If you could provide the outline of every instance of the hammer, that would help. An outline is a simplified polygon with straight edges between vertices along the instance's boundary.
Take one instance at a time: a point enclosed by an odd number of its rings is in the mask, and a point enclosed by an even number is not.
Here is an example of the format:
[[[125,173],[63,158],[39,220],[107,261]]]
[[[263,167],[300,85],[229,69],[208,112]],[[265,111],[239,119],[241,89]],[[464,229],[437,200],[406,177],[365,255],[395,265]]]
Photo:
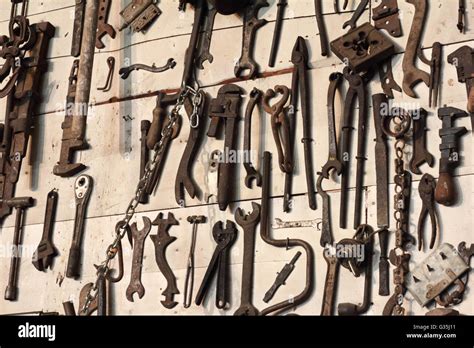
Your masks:
[[[9,278],[5,293],[4,300],[15,301],[17,298],[17,291],[18,293],[17,280],[18,272],[21,255],[19,248],[21,243],[21,236],[23,220],[24,211],[35,204],[35,200],[31,197],[18,197],[20,198],[15,198],[0,200],[0,202],[11,208],[16,208],[16,216],[14,232],[11,260]]]

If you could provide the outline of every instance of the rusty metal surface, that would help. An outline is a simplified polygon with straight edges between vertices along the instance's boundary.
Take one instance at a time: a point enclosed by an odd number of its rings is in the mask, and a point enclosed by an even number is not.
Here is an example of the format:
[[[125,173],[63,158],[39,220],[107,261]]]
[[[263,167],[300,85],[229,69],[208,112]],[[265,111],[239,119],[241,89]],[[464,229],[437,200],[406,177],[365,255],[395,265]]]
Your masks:
[[[398,4],[397,0],[382,0],[380,4],[372,10],[373,12],[372,18],[374,21],[375,28],[379,29],[383,29],[387,31],[391,36],[396,37],[400,37],[403,35],[402,31],[401,22],[399,17],[399,13]]]

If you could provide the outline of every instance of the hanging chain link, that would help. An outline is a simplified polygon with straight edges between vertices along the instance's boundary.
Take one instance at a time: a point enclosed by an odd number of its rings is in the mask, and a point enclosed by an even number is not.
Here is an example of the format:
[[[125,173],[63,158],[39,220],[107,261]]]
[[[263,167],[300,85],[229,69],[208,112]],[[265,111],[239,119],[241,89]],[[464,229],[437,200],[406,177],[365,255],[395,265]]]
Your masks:
[[[396,158],[395,161],[395,175],[394,218],[396,222],[394,258],[395,257],[394,263],[395,268],[393,272],[394,276],[394,284],[395,286],[394,293],[396,297],[396,303],[392,314],[397,315],[405,315],[405,310],[403,306],[405,289],[404,282],[406,270],[406,266],[409,256],[404,249],[404,232],[404,228],[406,209],[406,193],[409,188],[405,187],[407,182],[406,177],[407,174],[404,168],[404,162],[403,158],[406,145],[405,137],[411,123],[411,115],[403,110],[399,110],[397,114],[393,119],[396,129],[394,133],[396,140],[394,146]]]
[[[178,119],[186,98],[192,98],[193,108],[192,115],[197,115],[202,101],[199,89],[194,89],[186,85],[180,92],[176,103],[168,116],[168,122],[166,126],[162,131],[162,137],[153,148],[154,156],[147,162],[144,173],[137,185],[135,194],[128,205],[123,218],[117,223],[115,228],[116,234],[114,241],[107,249],[105,260],[97,267],[97,278],[94,284],[91,288],[86,296],[83,307],[80,309],[81,313],[87,313],[90,305],[97,298],[98,292],[98,286],[101,276],[105,276],[110,270],[109,264],[116,256],[120,249],[119,245],[126,234],[131,220],[135,214],[137,208],[140,203],[139,200],[146,187],[152,178],[153,172],[158,164],[166,147],[164,144],[168,143],[171,139],[174,127]]]

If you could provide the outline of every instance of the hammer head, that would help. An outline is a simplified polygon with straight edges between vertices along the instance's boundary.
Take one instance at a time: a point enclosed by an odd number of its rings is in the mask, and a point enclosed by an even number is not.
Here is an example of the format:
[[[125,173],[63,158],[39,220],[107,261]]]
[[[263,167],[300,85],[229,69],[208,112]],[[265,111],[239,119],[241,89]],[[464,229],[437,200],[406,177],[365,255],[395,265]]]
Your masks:
[[[193,215],[195,216],[189,216],[187,219],[188,222],[192,224],[194,224],[205,223],[207,219],[206,216],[199,216]]]

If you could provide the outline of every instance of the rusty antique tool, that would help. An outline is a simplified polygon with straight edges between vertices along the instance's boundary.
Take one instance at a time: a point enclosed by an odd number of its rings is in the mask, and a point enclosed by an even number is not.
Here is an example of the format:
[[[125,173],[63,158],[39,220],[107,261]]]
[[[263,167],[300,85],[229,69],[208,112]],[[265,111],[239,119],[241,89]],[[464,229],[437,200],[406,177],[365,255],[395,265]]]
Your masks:
[[[38,271],[45,271],[49,268],[52,268],[53,259],[59,254],[53,243],[52,238],[54,230],[54,224],[57,208],[58,194],[56,190],[53,190],[48,193],[47,198],[45,215],[42,238],[35,252],[34,251],[32,263]]]
[[[402,92],[402,88],[398,84],[394,78],[393,75],[392,63],[391,59],[387,59],[386,63],[386,69],[383,68],[384,63],[380,63],[378,67],[379,73],[379,77],[383,91],[390,99],[394,99],[393,91]]]
[[[139,178],[143,177],[145,173],[146,166],[149,160],[149,150],[147,146],[147,136],[151,126],[151,122],[147,120],[142,120],[140,124],[141,137],[140,138],[140,165]],[[143,190],[139,198],[139,202],[142,204],[148,203],[149,199],[149,195]]]
[[[208,132],[208,137],[217,137],[218,129],[221,123],[225,123],[225,134],[224,153],[229,154],[236,151],[236,143],[238,131],[238,123],[242,98],[242,91],[240,87],[236,85],[225,85],[219,89],[218,96],[211,101],[209,116],[211,120],[210,126]],[[223,162],[219,163],[218,170],[218,199],[219,209],[224,212],[233,198],[233,187],[236,165],[235,161],[230,161],[226,158]]]
[[[61,127],[63,131],[61,146],[60,159],[53,169],[53,173],[58,176],[65,177],[70,177],[76,175],[87,167],[81,163],[74,163],[74,155],[76,151],[88,149],[88,145],[85,138],[93,69],[94,61],[95,44],[97,28],[99,5],[99,0],[91,0],[86,3],[84,25],[84,29],[82,37],[81,50],[79,62],[77,69],[77,78],[71,78],[73,74],[71,72],[70,81],[70,87],[74,90],[75,96],[74,101],[74,105],[66,115]],[[71,83],[76,85],[72,88]]]
[[[249,73],[245,76],[247,79],[251,79],[257,76],[259,68],[253,57],[253,52],[255,44],[256,31],[268,22],[264,19],[258,19],[258,14],[261,8],[270,6],[267,0],[254,0],[244,9],[243,22],[244,20],[243,30],[242,53],[234,69],[234,73],[236,77],[241,77],[246,69]]]
[[[412,178],[410,172],[404,169],[403,150],[406,145],[407,134],[411,126],[411,114],[402,109],[391,109],[383,118],[382,125],[384,133],[388,136],[394,137],[396,139],[394,146],[396,156],[395,163],[395,178],[394,215],[396,220],[395,243],[395,248],[390,251],[389,256],[390,262],[394,265],[393,276],[393,282],[395,286],[393,295],[389,298],[383,310],[383,315],[405,315],[405,309],[403,305],[404,296],[406,291],[405,278],[409,268],[410,253],[406,252],[408,243],[414,243],[409,232],[409,222],[410,202]]]
[[[212,233],[214,239],[217,244],[203,279],[195,300],[196,305],[201,305],[211,285],[212,280],[217,272],[216,293],[216,308],[223,309],[230,303],[229,294],[230,268],[229,256],[230,258],[230,249],[234,242],[237,236],[237,230],[235,225],[232,221],[227,220],[225,229],[222,221],[219,221],[214,225]]]
[[[116,32],[114,28],[109,24],[107,22],[110,10],[111,0],[100,0],[100,5],[98,13],[98,22],[97,27],[96,42],[95,44],[96,48],[101,49],[105,48],[105,45],[102,40],[105,35],[109,35],[114,40],[116,36]]]
[[[388,98],[384,93],[372,95],[372,100],[374,120],[374,125],[376,134],[375,143],[375,157],[377,165],[375,166],[376,174],[376,191],[377,213],[377,225],[379,229],[378,233],[380,248],[379,271],[379,295],[384,296],[389,296],[389,273],[388,250],[388,243],[390,222],[389,215],[389,176],[387,140],[382,128],[382,120],[384,116],[384,110],[388,110],[389,106],[388,102]]]
[[[156,0],[133,0],[119,13],[124,22],[119,31],[123,30],[130,26],[133,32],[143,32],[150,26],[152,22],[162,14],[162,11],[158,8],[156,4]]]
[[[334,316],[334,308],[335,300],[337,293],[337,287],[340,264],[339,260],[333,251],[332,253],[330,246],[326,246],[323,253],[323,256],[327,264],[327,270],[324,287],[321,312],[321,316]]]
[[[343,24],[343,29],[346,29],[348,26],[350,31],[351,30],[355,29],[357,25],[357,21],[361,16],[367,7],[369,3],[369,0],[361,0],[358,6],[350,19]]]
[[[458,198],[458,194],[454,180],[453,175],[454,170],[460,165],[460,160],[459,147],[458,143],[461,136],[467,133],[467,129],[464,127],[454,127],[454,123],[457,118],[469,116],[464,110],[463,110],[452,107],[445,107],[438,109],[438,116],[442,121],[442,127],[439,131],[439,135],[441,139],[440,151],[441,155],[439,173],[439,177],[435,192],[435,198],[438,203],[446,206],[450,206],[456,203]]]
[[[421,175],[422,173],[419,168],[423,163],[427,163],[431,167],[433,167],[435,161],[433,156],[428,151],[426,147],[426,120],[428,113],[425,109],[422,108],[417,111],[417,114],[415,118],[413,118],[413,152],[412,157],[409,163],[409,167],[411,172],[415,174]]]
[[[106,92],[110,91],[112,85],[114,72],[115,66],[115,58],[112,56],[111,56],[107,58],[107,63],[109,70],[109,72],[108,72],[105,84],[103,87],[99,87],[96,89],[104,92]]]
[[[422,62],[430,66],[429,99],[429,107],[438,107],[438,99],[440,92],[440,84],[442,65],[442,45],[438,42],[434,42],[432,48],[431,59],[427,59],[424,55],[421,47],[418,52],[418,56]]]
[[[74,187],[76,209],[75,214],[73,236],[69,254],[66,273],[66,277],[71,278],[77,278],[80,276],[80,272],[82,253],[82,246],[87,207],[90,199],[93,186],[93,179],[88,175],[81,175],[76,179]]]
[[[472,129],[474,129],[474,48],[467,46],[463,46],[448,56],[448,62],[456,67],[458,79],[458,81],[465,84],[468,98],[467,111],[470,113]]]
[[[360,225],[362,204],[364,164],[366,160],[365,153],[366,128],[367,116],[367,101],[365,85],[370,79],[371,75],[368,73],[364,75],[357,74],[351,71],[349,67],[344,67],[344,77],[349,83],[349,88],[345,97],[343,121],[342,122],[342,132],[340,153],[339,158],[343,164],[341,176],[340,220],[339,225],[342,229],[346,227],[347,219],[347,198],[349,179],[350,157],[353,105],[356,99],[358,100],[358,135],[357,150],[356,191],[354,217],[353,225],[355,229]]]
[[[288,4],[287,0],[278,0],[277,7],[278,7],[273,36],[271,49],[270,54],[269,62],[268,65],[273,68],[275,65],[276,58],[278,51],[281,36],[281,32],[284,16],[284,11]]]
[[[246,188],[251,188],[252,181],[255,181],[256,186],[261,187],[261,174],[257,171],[252,163],[251,157],[253,153],[251,149],[251,137],[252,133],[251,131],[252,115],[255,108],[260,101],[263,93],[259,89],[255,88],[250,92],[250,99],[247,106],[245,114],[244,125],[244,135],[243,148],[245,159],[243,164],[246,172],[245,182]]]
[[[242,209],[238,208],[235,213],[235,222],[243,229],[244,237],[244,250],[242,272],[241,295],[241,300],[239,308],[235,311],[234,315],[239,316],[257,316],[259,313],[258,309],[253,305],[252,301],[254,266],[255,244],[256,228],[260,221],[260,206],[258,203],[252,202],[252,212],[245,215]]]
[[[204,127],[201,126],[205,123],[206,103],[206,93],[200,90],[197,94],[197,99],[195,99],[194,104],[187,100],[184,105],[187,115],[188,115],[190,128],[188,140],[187,140],[185,149],[181,158],[175,182],[175,199],[178,205],[185,206],[185,189],[192,199],[199,195],[200,191],[198,186],[193,177],[193,166],[198,151],[203,139],[204,133]]]
[[[6,108],[4,121],[2,125],[3,131],[0,138],[0,200],[6,202],[14,198],[16,185],[19,180],[23,160],[27,153],[30,138],[34,133],[36,121],[35,113],[41,99],[43,89],[41,88],[43,76],[48,67],[47,55],[49,48],[50,39],[54,36],[55,28],[48,22],[43,22],[36,24],[30,24],[27,16],[27,1],[12,1],[11,15],[9,25],[9,36],[0,36],[0,55],[3,64],[0,70],[0,98],[6,97]],[[0,203],[0,222],[11,213],[12,207],[5,203]],[[21,3],[20,13],[16,12]]]
[[[82,39],[84,24],[85,9],[86,5],[86,0],[75,0],[75,13],[73,26],[71,52],[72,57],[79,57],[81,50]]]
[[[382,0],[380,4],[376,7],[372,9],[373,14],[372,18],[374,21],[375,28],[380,29],[385,29],[390,35],[394,37],[398,37],[402,36],[402,31],[401,22],[399,16],[399,12],[397,0]]]
[[[122,79],[127,79],[132,71],[137,71],[142,70],[147,71],[153,73],[159,73],[164,72],[175,67],[177,63],[176,62],[173,58],[169,58],[166,63],[166,64],[160,67],[157,67],[154,63],[150,66],[143,64],[135,64],[124,67],[119,70],[119,74],[120,74]]]
[[[324,20],[322,5],[322,1],[320,0],[315,0],[314,2],[315,6],[316,20],[318,28],[320,40],[321,51],[321,55],[324,57],[328,55],[329,53],[329,45],[326,26]]]
[[[291,145],[289,121],[288,121],[284,111],[286,103],[288,102],[290,95],[290,91],[287,86],[278,85],[273,89],[268,89],[263,99],[264,110],[270,115],[273,138],[276,144],[278,156],[278,161],[280,169],[283,173],[289,173],[293,171],[293,161],[291,151]],[[270,104],[270,100],[278,95],[276,94],[281,94],[281,99],[273,105]]]
[[[313,289],[314,265],[314,257],[313,250],[309,243],[300,239],[289,238],[285,239],[276,239],[271,236],[270,216],[271,174],[271,154],[265,151],[263,159],[262,192],[260,231],[260,235],[264,242],[273,246],[281,248],[290,248],[299,247],[304,249],[306,258],[306,281],[303,291],[297,295],[263,309],[260,313],[261,315],[278,314],[287,311],[300,305],[310,297]]]
[[[437,234],[438,218],[435,204],[434,195],[436,186],[436,182],[433,176],[429,174],[424,174],[419,184],[418,189],[420,197],[422,201],[422,206],[419,218],[417,227],[418,237],[418,250],[422,250],[424,243],[423,234],[425,218],[429,215],[431,222],[431,237],[429,247],[431,249],[433,249]]]
[[[465,4],[465,0],[459,0],[458,13],[458,19],[457,28],[459,29],[460,33],[465,33],[465,28],[464,19],[466,11]]]
[[[162,213],[159,213],[156,219],[152,223],[152,225],[158,226],[158,231],[156,235],[150,235],[155,247],[155,255],[157,264],[160,270],[167,282],[167,286],[161,295],[165,296],[165,300],[160,301],[165,308],[170,309],[174,308],[178,303],[174,299],[175,295],[179,294],[176,282],[176,278],[166,258],[166,248],[178,238],[169,235],[168,231],[172,225],[180,225],[172,213],[168,213],[168,216],[165,220]]]
[[[229,15],[237,13],[241,11],[253,1],[251,0],[241,0],[237,1],[233,0],[208,0],[216,9],[218,13],[225,15]],[[184,0],[180,0],[180,2],[182,1]]]
[[[332,244],[333,240],[330,207],[330,198],[326,191],[323,190],[322,183],[324,179],[328,180],[332,169],[337,175],[341,174],[343,167],[338,155],[336,131],[335,114],[335,105],[334,107],[336,93],[343,79],[343,75],[340,73],[332,73],[329,78],[330,82],[328,90],[327,100],[329,149],[328,160],[319,173],[319,176],[317,182],[317,193],[322,196],[323,204],[322,227],[321,232],[320,245],[324,247],[328,244]]]
[[[294,256],[277,274],[277,276],[274,282],[270,288],[265,294],[263,300],[266,304],[272,299],[278,290],[282,285],[285,285],[287,280],[295,268],[295,265],[297,261],[302,254],[299,250]]]
[[[200,41],[198,48],[199,52],[196,56],[195,64],[198,69],[204,69],[203,63],[207,61],[212,64],[214,57],[210,52],[211,42],[212,38],[215,19],[218,12],[215,6],[209,1],[205,1],[203,4],[206,12],[205,19],[203,26],[203,31],[204,33]]]
[[[192,302],[194,282],[194,272],[195,268],[194,261],[194,256],[196,244],[197,236],[197,232],[198,224],[206,223],[207,219],[206,216],[198,216],[195,215],[187,217],[187,221],[193,226],[192,233],[190,249],[187,264],[185,280],[184,289],[184,298],[183,302],[184,308],[189,308]]]
[[[7,285],[4,298],[9,301],[16,301],[18,294],[18,277],[19,269],[22,253],[21,249],[25,210],[35,205],[35,200],[31,197],[18,197],[0,201],[3,204],[16,209],[16,215],[12,247],[11,251],[12,251],[9,275],[8,278],[8,285]]]
[[[137,223],[133,223],[130,227],[131,233],[133,240],[133,253],[132,260],[131,279],[126,291],[126,297],[129,302],[134,302],[133,295],[136,293],[140,299],[145,295],[145,289],[141,281],[141,277],[143,266],[143,259],[144,245],[147,237],[151,230],[152,226],[151,220],[147,217],[143,217],[144,228],[142,230],[138,230]]]
[[[417,95],[413,89],[418,83],[423,82],[429,87],[430,85],[430,75],[416,67],[416,59],[418,55],[427,11],[427,0],[406,0],[407,2],[415,7],[415,13],[412,24],[406,47],[402,65],[404,74],[402,87],[405,94],[413,98],[417,98]]]
[[[305,168],[307,188],[308,200],[310,209],[316,210],[316,203],[312,154],[312,126],[310,108],[310,94],[308,76],[308,62],[309,58],[307,44],[303,37],[298,37],[292,52],[291,62],[293,63],[294,69],[292,79],[292,98],[290,102],[290,106],[292,110],[292,116],[295,117],[298,104],[298,96],[300,97],[301,105],[301,112],[303,124],[303,137],[300,141],[303,143],[305,163]]]
[[[360,225],[357,229],[355,235],[351,241],[345,240],[341,241],[340,243],[347,246],[349,244],[362,246],[363,260],[357,267],[362,267],[365,274],[363,302],[359,305],[351,303],[340,303],[338,306],[338,314],[347,316],[348,315],[352,316],[364,314],[368,311],[371,305],[372,270],[373,248],[373,236],[374,232],[371,226],[367,225]],[[350,269],[353,274],[357,277],[359,276],[359,270],[356,271],[354,267],[355,263],[350,260],[349,261],[345,255],[345,259],[341,260],[341,265]],[[351,248],[351,252],[355,249]]]

